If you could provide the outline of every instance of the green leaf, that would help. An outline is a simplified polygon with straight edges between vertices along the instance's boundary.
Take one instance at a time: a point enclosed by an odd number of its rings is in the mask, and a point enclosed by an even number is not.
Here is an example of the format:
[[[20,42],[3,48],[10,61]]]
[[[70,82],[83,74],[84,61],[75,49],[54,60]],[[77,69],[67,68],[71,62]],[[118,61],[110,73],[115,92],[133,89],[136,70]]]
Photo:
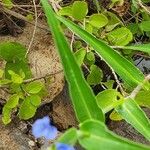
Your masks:
[[[33,81],[35,82],[28,83],[25,87],[25,91],[31,94],[35,94],[39,93],[42,89],[43,88],[43,84],[42,83],[38,81]]]
[[[113,89],[107,89],[109,90],[105,90],[101,92],[96,96],[97,100],[97,102],[98,106],[102,109],[104,113],[106,113],[113,109],[124,101],[120,100],[123,98],[120,93]]]
[[[11,75],[11,79],[13,83],[20,84],[23,82],[23,78],[22,77],[11,70],[10,70],[7,72]]]
[[[141,91],[136,95],[135,100],[140,106],[142,106],[150,108],[150,90],[146,91]]]
[[[134,45],[128,46],[124,46],[118,47],[122,49],[127,49],[131,50],[140,51],[148,53],[150,53],[150,44],[141,44],[139,45]]]
[[[140,29],[143,31],[150,31],[150,21],[142,21],[139,25]]]
[[[11,113],[12,109],[9,108],[4,106],[2,112],[2,120],[5,125],[9,124],[11,121]]]
[[[105,15],[101,14],[92,14],[94,15],[90,16],[89,21],[89,23],[93,26],[97,28],[101,28],[105,26],[106,24],[107,26],[108,21],[107,17]]]
[[[73,3],[72,10],[72,17],[77,20],[83,20],[86,16],[88,12],[88,7],[86,2],[82,1],[76,1]]]
[[[108,65],[112,67],[119,76],[127,83],[132,87],[136,86],[142,82],[143,82],[144,78],[144,76],[140,70],[135,67],[132,63],[125,58],[123,57],[112,49],[112,48],[107,45],[102,41],[98,39],[97,39],[93,36],[75,24],[68,20],[62,17],[57,17],[57,18],[73,31],[76,34],[94,48],[97,53],[102,57],[102,59],[106,61]]]
[[[123,104],[115,108],[115,109],[122,117],[124,119],[129,123],[139,132],[146,138],[149,140],[150,140],[150,122],[146,115],[145,114],[135,101],[131,99],[126,99]]]
[[[103,77],[103,74],[101,69],[95,65],[91,65],[90,69],[90,73],[87,77],[87,82],[91,85],[101,84],[100,83]]]
[[[102,112],[98,107],[96,101],[96,99],[91,89],[88,85],[82,73],[80,68],[77,63],[75,58],[71,51],[71,50],[66,40],[60,27],[60,25],[54,13],[47,0],[43,0],[41,1],[44,8],[45,13],[48,20],[48,23],[52,30],[51,30],[61,59],[64,70],[65,75],[69,85],[69,89],[71,98],[74,108],[77,118],[80,122],[82,122],[88,119],[97,119],[103,121],[104,121],[104,116]],[[82,112],[81,110],[82,107]]]
[[[114,109],[109,116],[110,119],[114,121],[120,121],[124,118],[121,117],[121,115],[119,115]]]
[[[7,7],[9,9],[11,9],[13,6],[12,0],[2,0],[2,2],[6,8]]]
[[[18,74],[20,74],[21,69],[25,74],[25,78],[23,79],[28,79],[32,77],[32,74],[29,66],[27,61],[26,60],[22,60],[22,61],[8,62],[6,63],[5,70],[5,78],[10,79],[11,77],[8,72],[8,70],[11,70]]]
[[[13,81],[6,79],[2,79],[4,80],[0,80],[0,85],[5,85],[11,83]]]
[[[27,20],[30,21],[30,22],[34,20],[34,18],[32,14],[28,14],[26,17]]]
[[[36,107],[31,103],[32,99],[32,96],[30,96],[26,98],[23,102],[19,110],[19,118],[22,119],[27,120],[31,118],[35,115],[37,107]]]
[[[133,38],[133,36],[131,32],[128,28],[124,27],[120,27],[122,28],[118,28],[112,31],[107,34],[107,39],[108,37],[109,42],[115,45],[122,46],[129,44],[129,42],[131,42]]]
[[[76,60],[79,66],[81,66],[84,60],[86,53],[86,49],[82,48],[80,49],[74,53]]]
[[[88,63],[86,64],[91,65],[95,63],[95,58],[94,53],[90,51],[91,52],[87,52],[85,58],[85,63]]]
[[[16,107],[18,105],[19,99],[19,95],[18,94],[14,94],[10,96],[6,104],[5,103],[5,107],[12,109]]]
[[[76,128],[72,128],[68,130],[57,140],[57,141],[61,143],[64,143],[70,145],[74,145],[77,141],[78,138],[77,133],[77,129]]]
[[[107,25],[106,28],[105,28],[107,32],[108,32],[112,30],[117,26],[123,23],[121,21],[117,16],[117,15],[111,12],[107,11],[106,13],[108,20],[109,20]]]
[[[78,135],[80,135],[79,140],[79,142],[85,149],[90,150],[121,150],[119,149],[128,150],[149,150],[149,147],[144,145],[133,142],[130,141],[116,135],[107,129],[105,125],[103,123],[96,121],[92,120],[94,121],[88,120],[90,121],[86,121],[80,125],[80,131],[78,131]]]
[[[108,89],[113,89],[113,85],[115,81],[113,80],[109,80],[106,82],[102,82],[103,85]]]
[[[72,6],[68,6],[64,7],[61,7],[63,8],[58,11],[58,15],[67,16],[72,16]]]
[[[37,95],[31,95],[30,98],[30,103],[36,107],[40,106],[41,102],[41,98]]]
[[[0,43],[0,57],[1,57],[7,61],[7,62],[11,62],[15,60],[20,60],[25,59],[26,49],[24,46],[19,43],[15,42],[2,42],[4,43]]]

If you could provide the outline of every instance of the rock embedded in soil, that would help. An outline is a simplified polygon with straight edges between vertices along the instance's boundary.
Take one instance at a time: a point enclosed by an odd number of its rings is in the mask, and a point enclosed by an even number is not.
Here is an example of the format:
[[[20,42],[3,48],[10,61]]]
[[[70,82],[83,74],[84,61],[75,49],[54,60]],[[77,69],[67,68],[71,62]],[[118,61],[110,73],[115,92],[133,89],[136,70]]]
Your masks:
[[[36,146],[35,145],[34,141],[30,140],[27,136],[28,135],[23,134],[12,122],[11,124],[7,126],[3,125],[2,121],[1,120],[1,116],[0,119],[0,150],[29,150],[38,149],[34,147]]]

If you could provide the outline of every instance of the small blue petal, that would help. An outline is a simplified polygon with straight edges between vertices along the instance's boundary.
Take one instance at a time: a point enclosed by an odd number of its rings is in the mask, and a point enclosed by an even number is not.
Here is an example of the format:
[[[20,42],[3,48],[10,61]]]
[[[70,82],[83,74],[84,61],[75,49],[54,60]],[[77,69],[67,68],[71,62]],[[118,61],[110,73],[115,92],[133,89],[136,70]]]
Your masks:
[[[50,118],[47,116],[41,119],[36,120],[32,126],[32,133],[35,137],[36,138],[44,137],[48,140],[50,140],[54,139],[57,135],[57,128],[55,127],[50,124]]]
[[[43,132],[42,136],[46,138],[48,140],[52,140],[56,138],[58,132],[56,127],[52,126],[51,127],[45,128],[45,130]]]
[[[74,147],[63,143],[57,143],[56,145],[56,149],[59,150],[75,150]]]

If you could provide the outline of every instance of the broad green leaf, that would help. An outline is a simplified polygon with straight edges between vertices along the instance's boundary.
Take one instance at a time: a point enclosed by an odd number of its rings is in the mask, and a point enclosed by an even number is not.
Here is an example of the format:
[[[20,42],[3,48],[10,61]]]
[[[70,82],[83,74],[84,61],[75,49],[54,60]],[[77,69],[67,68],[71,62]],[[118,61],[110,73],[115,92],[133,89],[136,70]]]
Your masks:
[[[101,92],[96,96],[97,100],[97,102],[98,106],[102,109],[104,113],[106,113],[113,109],[124,101],[120,100],[123,98],[120,93],[113,89],[107,89],[109,90],[105,90]]]
[[[116,73],[118,73],[122,79],[132,87],[136,86],[141,83],[144,79],[144,76],[140,70],[138,69],[129,61],[116,52],[110,47],[102,41],[98,39],[97,39],[93,36],[81,28],[77,25],[66,19],[62,17],[57,17],[57,18],[73,31],[76,34],[85,41],[91,46],[95,49],[95,50],[107,63],[110,66],[114,69]]]
[[[11,113],[12,109],[4,106],[2,112],[2,120],[5,125],[9,124],[11,121]]]
[[[85,18],[88,12],[88,7],[86,2],[82,1],[76,1],[73,3],[72,10],[72,17],[77,20],[81,20]]]
[[[87,77],[87,82],[91,85],[101,84],[99,83],[101,82],[103,75],[103,73],[101,69],[95,65],[91,65],[90,69],[90,73]]]
[[[79,142],[85,149],[90,150],[121,150],[119,149],[126,150],[149,150],[150,148],[147,146],[133,142],[132,142],[128,140],[118,136],[113,133],[107,129],[105,125],[102,123],[98,121],[94,121],[88,120],[90,121],[86,121],[80,125],[80,129],[78,132],[79,136]]]
[[[25,59],[26,49],[24,46],[19,43],[15,42],[2,42],[4,43],[0,43],[0,57],[4,59],[8,62],[11,62],[15,60],[20,60]]]
[[[35,115],[37,107],[36,107],[31,103],[32,99],[32,96],[30,96],[25,99],[24,100],[20,107],[19,112],[19,118],[22,119],[26,120],[31,118]]]
[[[142,106],[150,108],[150,90],[146,91],[141,91],[136,95],[135,100],[140,106]]]
[[[16,107],[18,105],[19,99],[19,95],[15,94],[14,94],[10,96],[6,104],[5,103],[5,107],[12,109]]]
[[[57,141],[61,143],[69,144],[70,145],[74,145],[77,141],[78,137],[77,136],[77,129],[73,128],[72,128],[68,130],[57,140]]]
[[[7,7],[9,9],[11,9],[13,6],[12,0],[2,0],[2,2],[6,8]]]
[[[40,106],[41,102],[41,98],[37,95],[31,95],[30,98],[30,103],[34,106],[36,107]]]
[[[86,53],[86,49],[82,48],[80,49],[74,53],[76,60],[79,66],[81,66],[84,60]]]
[[[13,83],[20,84],[23,82],[23,78],[22,77],[11,70],[8,70],[8,72],[11,76],[11,79]]]
[[[129,44],[129,42],[131,42],[133,38],[133,36],[131,32],[128,28],[124,27],[120,27],[122,28],[118,28],[108,33],[107,36],[108,41],[114,45],[123,46]]]
[[[35,94],[39,93],[42,89],[43,88],[43,84],[42,83],[38,81],[34,81],[34,82],[29,83],[25,86],[25,90],[26,92],[31,94]]]
[[[3,85],[11,83],[13,81],[6,79],[2,79],[4,80],[0,80],[0,85]]]
[[[150,31],[150,21],[143,21],[139,24],[139,28],[140,27],[142,31]]]
[[[61,7],[63,8],[58,11],[58,15],[67,16],[72,16],[72,6],[68,6],[64,7]]]
[[[94,15],[90,16],[89,21],[89,23],[93,26],[97,28],[101,28],[105,26],[108,22],[108,20],[106,16],[102,14],[92,14]]]
[[[20,70],[22,70],[25,74],[25,78],[23,79],[28,79],[32,77],[32,74],[29,66],[27,61],[26,60],[22,60],[22,61],[8,62],[6,63],[5,70],[5,78],[10,79],[11,77],[8,72],[8,70],[11,70],[18,74],[20,74]]]
[[[135,101],[131,99],[126,99],[123,104],[117,107],[116,108],[115,110],[121,115],[123,119],[124,119],[129,123],[139,132],[146,138],[149,140],[150,140],[150,122],[146,115],[145,114]]]
[[[86,81],[83,76],[82,72],[75,59],[74,55],[73,55],[69,46],[66,40],[60,27],[60,25],[54,13],[47,0],[43,0],[41,1],[44,8],[45,13],[48,20],[48,23],[52,30],[51,30],[61,59],[64,70],[65,75],[69,85],[69,89],[71,98],[74,108],[77,118],[80,122],[82,122],[88,119],[95,119],[99,120],[104,121],[104,116],[102,112],[98,107],[96,101],[96,99],[91,89],[88,85]],[[82,107],[82,112],[81,110]]]

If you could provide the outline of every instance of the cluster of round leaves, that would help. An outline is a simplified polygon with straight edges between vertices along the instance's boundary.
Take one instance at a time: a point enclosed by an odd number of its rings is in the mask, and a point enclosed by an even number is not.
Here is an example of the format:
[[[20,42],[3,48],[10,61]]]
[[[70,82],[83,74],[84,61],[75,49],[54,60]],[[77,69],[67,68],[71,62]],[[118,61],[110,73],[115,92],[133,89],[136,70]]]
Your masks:
[[[29,67],[27,58],[25,57],[26,53],[26,48],[22,45],[20,43],[12,42],[2,42],[4,43],[0,43],[0,58],[1,58],[5,61],[6,61],[5,69],[4,70],[0,70],[0,85],[8,87],[9,91],[11,94],[8,99],[6,104],[4,105],[2,115],[3,113],[3,117],[2,119],[4,123],[4,124],[8,124],[11,120],[11,115],[14,109],[19,107],[19,109],[18,114],[20,119],[28,119],[34,116],[35,113],[37,109],[41,102],[41,99],[44,94],[46,94],[44,86],[41,82],[36,81],[27,83],[25,83],[25,80],[30,78],[32,76],[31,73],[30,67]]]
[[[19,107],[19,109],[18,114],[20,119],[24,119],[25,120],[30,118],[34,116],[37,109],[40,106],[41,102],[42,95],[47,93],[43,92],[45,91],[44,85],[41,82],[37,81],[32,82],[28,83],[24,83],[24,74],[22,71],[22,75],[17,74],[11,70],[9,70],[8,73],[10,74],[11,78],[9,79],[1,79],[0,81],[0,85],[5,85],[9,87],[10,93],[12,93],[12,95],[10,95],[6,103],[3,108],[2,115],[3,115],[2,119],[4,123],[5,124],[6,124],[10,123],[11,119],[11,114],[14,109]]]
[[[110,44],[115,45],[122,46],[126,45],[130,42],[132,41],[133,37],[132,33],[128,28],[124,26],[122,22],[114,13],[107,11],[103,11],[103,13],[99,13],[93,14],[90,16],[88,16],[88,7],[86,2],[82,1],[75,1],[72,5],[65,7],[63,7],[60,11],[59,9],[58,15],[68,16],[73,20],[77,21],[80,23],[82,23],[85,29],[86,30],[92,34],[93,34],[102,39],[103,39]]]

